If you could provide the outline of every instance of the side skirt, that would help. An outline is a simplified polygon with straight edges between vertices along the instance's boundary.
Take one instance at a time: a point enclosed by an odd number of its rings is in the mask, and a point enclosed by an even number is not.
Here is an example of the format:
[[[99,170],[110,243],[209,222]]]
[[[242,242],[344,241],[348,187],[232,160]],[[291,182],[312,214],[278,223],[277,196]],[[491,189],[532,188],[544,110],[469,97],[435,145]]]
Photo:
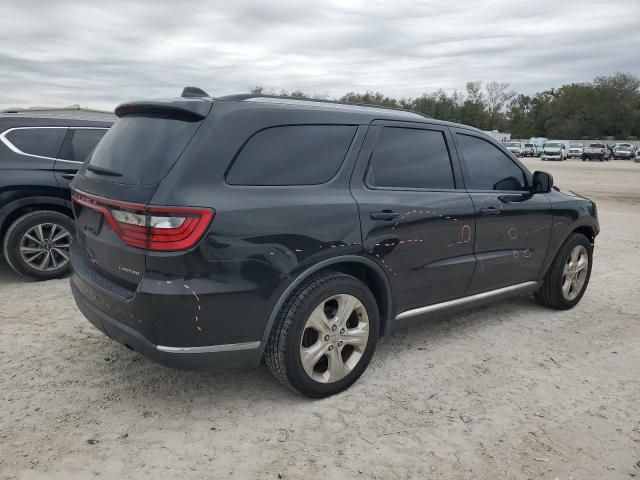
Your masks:
[[[538,291],[543,282],[530,281],[493,290],[435,304],[428,305],[401,312],[393,319],[388,323],[388,327],[392,330],[403,327],[424,316],[431,314],[444,314],[477,306],[493,302],[493,301]]]

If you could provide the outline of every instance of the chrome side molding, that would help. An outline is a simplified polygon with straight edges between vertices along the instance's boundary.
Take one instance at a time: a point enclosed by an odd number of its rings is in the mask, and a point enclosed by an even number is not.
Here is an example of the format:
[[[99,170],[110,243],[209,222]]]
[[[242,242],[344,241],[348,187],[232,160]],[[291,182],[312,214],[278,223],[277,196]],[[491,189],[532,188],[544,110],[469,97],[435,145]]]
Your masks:
[[[461,298],[443,302],[425,306],[409,310],[402,312],[395,317],[396,320],[400,320],[414,316],[432,312],[466,304],[500,295],[502,294],[526,290],[537,285],[539,283],[534,281],[530,281],[476,294]]]
[[[163,346],[159,345],[155,347],[157,350],[168,353],[181,354],[213,353],[246,350],[256,349],[260,347],[260,341],[256,341],[252,342],[249,342],[208,346],[188,347],[177,347]]]

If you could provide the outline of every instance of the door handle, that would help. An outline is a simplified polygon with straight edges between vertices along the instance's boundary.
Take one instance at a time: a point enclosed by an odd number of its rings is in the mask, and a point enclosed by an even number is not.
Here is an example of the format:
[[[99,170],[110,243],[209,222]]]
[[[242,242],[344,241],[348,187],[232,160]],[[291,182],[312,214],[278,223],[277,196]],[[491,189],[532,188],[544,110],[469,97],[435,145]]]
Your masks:
[[[481,215],[499,215],[501,214],[501,210],[495,207],[489,207],[485,208],[481,208],[479,211]]]
[[[387,221],[391,221],[395,219],[401,215],[399,213],[388,210],[383,210],[385,211],[378,212],[374,212],[370,214],[370,218],[374,220]]]
[[[75,174],[66,173],[61,175],[64,179],[71,180],[75,177]]]

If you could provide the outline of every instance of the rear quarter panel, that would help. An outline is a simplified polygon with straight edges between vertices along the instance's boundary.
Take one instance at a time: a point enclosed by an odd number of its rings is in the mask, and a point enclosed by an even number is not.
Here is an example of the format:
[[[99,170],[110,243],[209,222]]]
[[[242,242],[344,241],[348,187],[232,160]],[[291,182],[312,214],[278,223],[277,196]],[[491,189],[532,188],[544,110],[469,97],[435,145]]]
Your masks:
[[[230,185],[225,182],[226,171],[240,148],[256,131],[277,125],[339,123],[358,125],[346,115],[343,122],[335,122],[335,115],[323,119],[323,113],[310,116],[308,112],[286,111],[275,109],[255,115],[250,107],[238,109],[237,105],[228,113],[223,102],[213,110],[206,122],[154,194],[151,204],[205,207],[215,209],[215,216],[208,232],[197,248],[185,255],[162,254],[149,252],[146,259],[146,278],[163,279],[169,272],[193,280],[202,303],[203,322],[211,322],[210,327],[202,329],[220,334],[206,341],[217,343],[262,338],[270,313],[285,290],[302,272],[321,261],[340,256],[361,254],[362,248],[357,204],[351,195],[348,185],[357,155],[365,135],[366,126],[359,126],[342,164],[335,177],[325,184],[301,186],[250,186]],[[211,295],[211,304],[207,306],[207,293],[222,290],[227,292],[223,295]],[[216,318],[204,316],[213,311],[219,312]]]

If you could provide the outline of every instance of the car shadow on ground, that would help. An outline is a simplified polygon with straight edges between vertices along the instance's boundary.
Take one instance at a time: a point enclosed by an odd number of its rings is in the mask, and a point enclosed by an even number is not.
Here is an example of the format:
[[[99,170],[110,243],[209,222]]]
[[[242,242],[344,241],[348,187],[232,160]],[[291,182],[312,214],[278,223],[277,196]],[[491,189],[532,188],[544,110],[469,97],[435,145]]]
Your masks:
[[[131,397],[124,392],[135,392],[135,397],[150,395],[165,399],[167,408],[171,407],[173,400],[194,402],[203,401],[212,397],[230,404],[241,399],[259,399],[265,402],[273,401],[294,404],[309,400],[293,393],[273,379],[265,365],[252,370],[194,371],[171,369],[158,365],[103,335],[87,323],[83,330],[89,337],[89,346],[83,341],[67,337],[66,353],[72,356],[75,364],[73,368],[93,372],[103,386],[107,383],[115,396],[124,399]],[[424,350],[424,360],[428,363],[429,353],[456,337],[475,334],[479,329],[504,322],[516,315],[535,313],[543,308],[534,302],[530,295],[500,301],[489,305],[455,313],[426,319],[380,339],[373,360],[377,366],[384,365],[387,360],[402,359],[403,354],[410,355],[417,349]],[[0,288],[20,285],[30,281],[15,274],[3,260],[0,264]],[[359,388],[371,372],[365,371],[363,378],[351,388]],[[68,282],[67,278],[56,281]],[[68,302],[73,302],[69,295]]]
[[[264,364],[253,370],[197,371],[176,370],[160,366],[132,351],[127,350],[116,342],[103,338],[107,344],[105,349],[95,354],[100,362],[102,353],[109,352],[109,366],[121,387],[126,391],[147,392],[167,399],[174,398],[183,403],[186,398],[195,403],[215,397],[217,402],[231,405],[238,401],[250,399],[263,405],[271,403],[294,405],[310,401],[279,384],[272,376]],[[401,361],[405,354],[408,361],[415,362],[415,357],[409,358],[417,350],[423,350],[425,365],[431,363],[429,352],[468,336],[477,335],[478,330],[501,324],[518,315],[535,313],[546,309],[536,303],[530,295],[501,301],[450,315],[443,315],[403,329],[380,339],[373,360],[378,369],[388,361]],[[351,389],[366,388],[367,377],[375,374],[370,367]],[[126,368],[130,373],[123,377],[120,372]],[[349,394],[348,390],[335,397]]]
[[[21,282],[30,282],[30,280],[22,277],[14,272],[9,266],[6,261],[4,257],[0,255],[0,287],[7,285],[17,284]]]

